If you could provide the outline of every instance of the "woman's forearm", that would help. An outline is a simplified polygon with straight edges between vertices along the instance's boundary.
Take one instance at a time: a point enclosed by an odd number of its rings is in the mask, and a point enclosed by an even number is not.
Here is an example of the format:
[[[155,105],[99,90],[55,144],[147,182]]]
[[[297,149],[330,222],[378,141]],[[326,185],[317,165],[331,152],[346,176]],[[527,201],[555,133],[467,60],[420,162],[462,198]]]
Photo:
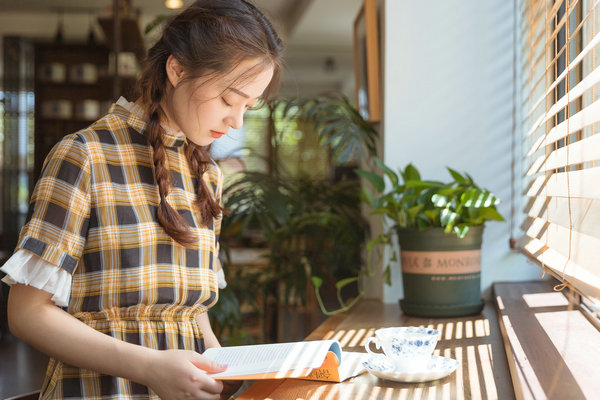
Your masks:
[[[11,331],[18,337],[50,356],[74,366],[97,371],[104,374],[123,377],[147,385],[147,366],[151,364],[151,358],[155,356],[156,351],[115,339],[93,329],[53,304],[51,300],[51,294],[27,285],[16,284],[11,287],[8,305],[8,314]]]
[[[203,334],[204,343],[206,348],[221,347],[221,346],[212,329],[208,315],[208,312],[205,312],[198,315],[196,319],[201,330]]]

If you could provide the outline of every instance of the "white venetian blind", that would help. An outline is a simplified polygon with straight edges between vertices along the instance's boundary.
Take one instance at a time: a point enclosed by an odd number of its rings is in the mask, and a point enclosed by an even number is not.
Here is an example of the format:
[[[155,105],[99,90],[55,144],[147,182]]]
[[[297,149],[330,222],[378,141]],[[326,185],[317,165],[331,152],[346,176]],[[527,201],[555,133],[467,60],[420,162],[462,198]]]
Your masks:
[[[520,60],[522,123],[524,158],[523,167],[525,210],[526,216],[521,227],[523,234],[516,245],[529,256],[535,259],[555,275],[587,297],[598,301],[600,297],[600,13],[599,0],[522,0],[519,5],[520,19]]]

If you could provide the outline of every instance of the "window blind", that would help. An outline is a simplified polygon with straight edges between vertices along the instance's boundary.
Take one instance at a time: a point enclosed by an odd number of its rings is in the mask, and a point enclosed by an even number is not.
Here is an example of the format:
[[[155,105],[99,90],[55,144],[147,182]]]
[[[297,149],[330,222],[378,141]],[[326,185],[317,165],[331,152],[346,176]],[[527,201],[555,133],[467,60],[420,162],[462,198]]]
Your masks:
[[[523,133],[522,150],[522,169],[524,204],[524,218],[517,246],[527,255],[548,269],[556,276],[585,296],[597,303],[600,298],[600,11],[599,0],[521,0],[518,4],[520,26],[517,30],[519,37],[519,53],[521,128]]]

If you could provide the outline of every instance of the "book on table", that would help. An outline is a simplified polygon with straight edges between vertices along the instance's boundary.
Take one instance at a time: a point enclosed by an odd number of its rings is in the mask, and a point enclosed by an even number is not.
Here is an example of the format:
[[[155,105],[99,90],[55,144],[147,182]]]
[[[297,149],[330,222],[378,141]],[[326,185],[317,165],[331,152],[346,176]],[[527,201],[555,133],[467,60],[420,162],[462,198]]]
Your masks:
[[[318,340],[314,341],[237,346],[207,349],[202,355],[218,363],[228,365],[227,371],[208,375],[214,379],[223,380],[249,380],[295,378],[335,382],[340,382],[366,371],[361,362],[366,353],[342,352],[340,343],[336,340]]]

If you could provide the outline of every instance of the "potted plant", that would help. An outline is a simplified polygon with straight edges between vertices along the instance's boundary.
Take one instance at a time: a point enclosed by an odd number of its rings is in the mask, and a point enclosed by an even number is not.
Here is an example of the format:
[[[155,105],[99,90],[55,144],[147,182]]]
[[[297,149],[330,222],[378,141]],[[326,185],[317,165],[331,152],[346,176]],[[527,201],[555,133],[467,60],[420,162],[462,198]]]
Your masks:
[[[375,160],[382,174],[362,170],[357,172],[372,184],[374,191],[363,189],[363,197],[372,209],[372,213],[386,216],[387,228],[379,235],[370,241],[367,247],[370,251],[379,245],[392,245],[393,234],[396,234],[401,253],[401,260],[404,294],[404,299],[400,300],[400,306],[406,314],[418,316],[435,317],[459,316],[479,313],[483,306],[480,289],[482,236],[485,222],[490,220],[503,221],[503,217],[495,209],[500,200],[487,190],[480,188],[468,174],[461,174],[451,168],[447,168],[452,179],[447,182],[424,180],[417,169],[411,163],[398,174],[380,161]],[[384,276],[389,277],[389,264],[384,271]],[[390,260],[398,260],[394,251]],[[386,187],[385,177],[390,181]]]

